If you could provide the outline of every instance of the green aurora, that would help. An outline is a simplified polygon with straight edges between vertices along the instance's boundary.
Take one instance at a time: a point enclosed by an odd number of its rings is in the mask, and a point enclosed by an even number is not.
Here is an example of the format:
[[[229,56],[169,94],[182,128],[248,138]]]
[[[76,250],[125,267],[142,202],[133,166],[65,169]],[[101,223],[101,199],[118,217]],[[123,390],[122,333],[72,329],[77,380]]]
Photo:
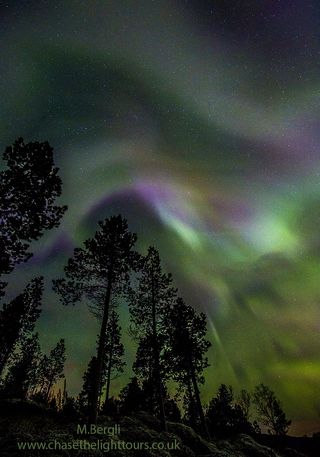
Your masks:
[[[34,257],[9,277],[8,297],[20,291],[31,277],[44,273],[47,286],[39,329],[43,348],[48,350],[61,336],[66,338],[68,356],[66,374],[70,393],[78,394],[82,375],[94,348],[97,324],[84,303],[74,308],[64,308],[50,288],[52,279],[62,275],[63,267],[72,250],[93,234],[98,221],[109,215],[120,213],[127,218],[131,229],[137,233],[139,249],[144,253],[150,244],[158,248],[167,270],[172,272],[183,299],[208,315],[208,335],[212,343],[209,356],[210,363],[202,393],[206,403],[221,382],[233,384],[236,391],[264,382],[276,391],[293,423],[291,433],[308,433],[320,429],[320,357],[320,244],[319,63],[319,6],[316,1],[297,2],[245,2],[231,8],[228,2],[139,1],[90,1],[71,0],[67,1],[9,2],[2,7],[1,116],[1,150],[21,135],[26,141],[48,141],[55,149],[55,156],[63,181],[63,196],[60,201],[70,206],[59,228],[47,234],[33,246]],[[115,393],[126,383],[134,356],[134,346],[127,345],[128,371],[112,385]],[[129,343],[127,307],[123,302],[121,312],[124,340]]]

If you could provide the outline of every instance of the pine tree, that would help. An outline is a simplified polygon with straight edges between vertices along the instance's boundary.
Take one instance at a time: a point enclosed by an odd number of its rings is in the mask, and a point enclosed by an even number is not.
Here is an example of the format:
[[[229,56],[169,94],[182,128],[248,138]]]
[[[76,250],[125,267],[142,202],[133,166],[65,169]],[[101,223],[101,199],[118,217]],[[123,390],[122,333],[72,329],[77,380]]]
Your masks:
[[[34,379],[37,365],[40,354],[40,348],[37,334],[26,337],[19,351],[15,354],[13,363],[9,368],[4,385],[5,394],[10,398],[16,398],[25,399],[27,396],[30,388],[32,388],[32,382]]]
[[[123,360],[124,352],[124,347],[121,341],[121,328],[119,325],[119,318],[116,312],[112,310],[108,323],[106,333],[105,358],[104,367],[105,383],[106,391],[105,402],[108,403],[110,395],[110,387],[112,379],[113,379],[123,372],[125,364]]]
[[[136,357],[133,366],[133,370],[141,380],[146,381],[152,380],[153,385],[153,369],[154,363],[153,336],[151,332],[146,334],[140,334],[138,337],[138,344],[136,352]]]
[[[156,249],[150,247],[146,256],[143,260],[137,287],[129,291],[129,304],[132,322],[140,345],[140,355],[142,355],[141,347],[149,347],[148,355],[146,358],[144,367],[142,358],[139,359],[139,352],[138,352],[136,366],[140,365],[140,369],[143,367],[145,371],[150,373],[149,375],[153,382],[156,390],[158,407],[162,429],[166,430],[166,423],[164,407],[164,397],[163,386],[165,383],[165,373],[161,367],[161,354],[164,344],[163,338],[165,334],[164,319],[168,308],[173,301],[176,295],[176,290],[172,286],[172,278],[170,274],[165,274],[162,270],[159,254]]]
[[[64,369],[64,364],[66,359],[65,350],[65,343],[64,339],[60,339],[56,345],[51,351],[49,355],[46,359],[46,365],[44,368],[45,384],[44,388],[45,396],[46,400],[48,401],[51,390],[54,384],[60,379],[64,377],[63,371]]]
[[[116,312],[113,310],[108,321],[106,332],[105,347],[105,356],[100,388],[99,395],[100,402],[103,395],[103,388],[105,388],[105,393],[104,412],[108,412],[106,410],[110,397],[110,389],[111,381],[117,377],[123,370],[125,363],[123,360],[124,351],[124,347],[121,341],[121,328],[119,325],[119,318]],[[78,398],[78,402],[81,410],[87,414],[89,410],[89,406],[92,402],[94,383],[95,385],[96,367],[97,360],[95,356],[90,361],[87,369],[83,377],[83,386]]]
[[[21,137],[12,146],[7,147],[2,157],[7,164],[7,169],[0,172],[0,275],[10,273],[16,264],[26,260],[32,255],[28,250],[32,240],[36,240],[42,235],[44,230],[58,226],[60,220],[66,210],[66,206],[55,206],[55,199],[61,195],[61,180],[58,174],[58,168],[54,167],[53,150],[47,142],[41,143],[36,142],[25,144]],[[3,295],[3,289],[7,283],[0,282],[0,295]]]
[[[199,384],[204,383],[203,370],[209,365],[208,360],[205,355],[211,344],[206,338],[206,316],[202,313],[197,314],[191,306],[187,306],[180,297],[178,298],[165,315],[166,330],[168,335],[168,341],[165,350],[165,356],[168,370],[174,380],[180,384],[180,386],[186,390],[186,394],[190,401],[190,410],[196,409],[197,415],[200,421],[202,432],[208,438],[208,433],[200,397]]]
[[[121,293],[128,281],[130,270],[138,259],[138,255],[133,250],[136,239],[136,235],[129,232],[126,220],[119,215],[111,217],[103,222],[99,222],[100,230],[96,232],[95,237],[84,242],[84,248],[77,248],[65,269],[66,278],[54,281],[54,289],[59,293],[64,304],[74,304],[84,297],[89,299],[93,308],[101,317],[101,322],[98,346],[95,382],[90,415],[90,419],[92,423],[97,421],[99,393],[101,389],[103,368],[105,360],[106,330],[111,309],[111,301]]]
[[[142,388],[145,401],[145,408],[149,413],[158,415],[162,414],[160,408],[162,403],[159,404],[158,387],[154,377],[154,359],[153,336],[152,334],[141,335],[138,342],[135,361],[133,365],[133,370],[134,372],[142,383]],[[161,379],[161,386],[162,402],[164,397],[165,388],[163,379]],[[164,375],[165,371],[162,366],[161,358],[159,356],[160,372]]]
[[[22,294],[19,295],[8,304],[4,304],[3,308],[0,312],[0,345],[1,349],[0,356],[0,376],[3,371],[18,342],[25,338],[33,332],[35,324],[40,314],[41,310],[40,311],[43,288],[43,277],[37,277],[28,284]]]

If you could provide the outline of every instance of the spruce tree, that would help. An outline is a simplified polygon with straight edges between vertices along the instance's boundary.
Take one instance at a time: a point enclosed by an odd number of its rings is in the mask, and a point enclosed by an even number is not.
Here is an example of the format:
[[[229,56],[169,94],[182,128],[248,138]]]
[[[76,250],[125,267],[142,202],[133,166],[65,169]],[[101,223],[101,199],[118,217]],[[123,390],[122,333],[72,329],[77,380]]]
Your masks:
[[[141,358],[137,360],[136,365],[143,367],[145,371],[150,373],[150,379],[154,383],[157,395],[157,400],[160,419],[162,429],[166,430],[166,423],[164,407],[164,396],[163,387],[165,380],[165,373],[161,366],[161,355],[164,345],[164,337],[166,333],[164,320],[168,309],[173,302],[176,296],[176,290],[172,286],[172,276],[163,272],[158,251],[154,248],[150,247],[147,254],[143,259],[137,286],[136,288],[131,288],[129,295],[129,305],[133,326],[140,345],[140,355],[144,355],[141,347],[149,347],[148,354],[145,358],[145,367]]]
[[[62,184],[53,160],[53,150],[47,142],[41,143],[37,142],[25,144],[21,137],[11,146],[7,147],[2,157],[8,167],[0,173],[0,276],[11,272],[16,264],[26,260],[32,255],[28,250],[32,240],[36,240],[42,235],[43,231],[57,226],[66,209],[66,206],[56,206],[55,199],[60,196]],[[6,284],[2,281],[0,285],[0,295],[3,295],[3,289]]]
[[[224,438],[239,433],[245,433],[249,434],[254,432],[252,425],[250,424],[246,415],[240,404],[234,401],[234,396],[232,387],[221,384],[215,397],[210,402],[207,412],[207,418],[211,435],[220,438]],[[248,398],[246,394],[245,394],[244,398]]]
[[[97,359],[94,355],[90,360],[87,368],[83,376],[83,384],[82,389],[78,397],[78,404],[80,409],[85,415],[89,414],[90,410],[90,406],[93,402],[94,383],[94,379],[97,371]],[[101,390],[100,388],[99,397],[101,394]]]
[[[128,281],[130,269],[135,266],[138,256],[133,250],[136,239],[136,235],[130,232],[126,220],[119,215],[110,217],[103,222],[99,222],[100,230],[96,232],[95,237],[84,242],[84,248],[76,248],[72,257],[65,268],[65,278],[54,281],[54,288],[60,295],[63,304],[74,304],[84,297],[88,299],[92,310],[101,317],[101,321],[98,345],[96,375],[94,379],[94,388],[90,416],[91,423],[97,422],[99,394],[101,390],[103,369],[105,360],[106,333],[112,300],[121,294]]]
[[[0,345],[1,349],[0,356],[0,376],[3,371],[18,342],[25,338],[33,332],[35,324],[41,312],[41,303],[43,288],[43,277],[37,277],[28,284],[23,292],[7,304],[4,304],[3,308],[0,312]]]
[[[170,308],[165,317],[165,321],[168,340],[165,350],[165,356],[168,370],[175,381],[179,383],[181,387],[185,389],[191,403],[190,407],[196,410],[201,425],[202,433],[208,438],[208,433],[202,405],[200,397],[199,384],[204,383],[203,370],[209,365],[206,353],[211,344],[206,338],[206,316],[202,313],[196,313],[192,307],[185,304],[181,298],[178,298],[176,302]]]

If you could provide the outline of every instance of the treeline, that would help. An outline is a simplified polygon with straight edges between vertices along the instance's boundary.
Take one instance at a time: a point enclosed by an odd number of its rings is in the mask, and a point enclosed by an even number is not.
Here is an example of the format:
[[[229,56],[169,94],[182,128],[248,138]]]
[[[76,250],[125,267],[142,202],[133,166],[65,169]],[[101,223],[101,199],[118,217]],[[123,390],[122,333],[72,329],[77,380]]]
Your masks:
[[[21,137],[11,146],[7,147],[2,157],[7,166],[5,170],[0,172],[0,276],[10,273],[18,263],[27,261],[32,255],[29,249],[31,242],[40,238],[45,230],[57,227],[67,207],[55,205],[55,199],[61,195],[62,184],[53,160],[53,150],[47,142],[41,143],[36,142],[25,144]],[[2,280],[0,284],[0,292],[3,296],[6,282]]]
[[[120,214],[99,222],[99,230],[80,247],[76,248],[64,269],[64,276],[53,281],[53,288],[64,305],[75,304],[84,299],[99,323],[95,356],[91,358],[83,378],[83,387],[77,399],[68,398],[65,383],[63,392],[54,393],[53,387],[64,375],[65,349],[64,340],[60,340],[48,356],[41,353],[37,334],[34,329],[41,310],[43,278],[35,278],[20,295],[4,305],[0,315],[0,339],[2,350],[0,355],[1,395],[5,397],[32,398],[51,403],[56,409],[84,414],[92,424],[96,422],[99,414],[133,413],[142,409],[158,417],[163,431],[167,429],[167,420],[185,421],[206,437],[242,431],[255,433],[259,427],[249,420],[251,396],[243,390],[241,401],[234,402],[232,388],[222,385],[208,407],[204,408],[201,401],[200,389],[204,382],[204,371],[208,366],[207,351],[211,345],[206,336],[206,316],[184,302],[174,285],[172,275],[165,272],[158,251],[151,246],[144,256],[135,249],[137,236],[129,230],[127,222]],[[3,158],[7,163],[7,169],[0,173],[0,219],[1,275],[10,273],[19,262],[28,260],[32,254],[28,251],[31,241],[39,238],[43,231],[57,226],[67,207],[54,203],[61,193],[62,182],[54,165],[52,150],[48,143],[25,143],[20,139],[5,151]],[[135,375],[120,394],[119,399],[110,398],[112,381],[123,372],[125,364],[118,307],[123,301],[128,304],[130,319],[130,334],[137,346],[136,358],[133,367]],[[256,388],[252,398],[264,423],[273,433],[286,434],[289,423],[276,397],[265,385]],[[176,398],[170,398],[167,385],[175,386]],[[184,415],[182,419],[178,404],[183,405]],[[1,281],[1,292],[3,296],[6,283]]]

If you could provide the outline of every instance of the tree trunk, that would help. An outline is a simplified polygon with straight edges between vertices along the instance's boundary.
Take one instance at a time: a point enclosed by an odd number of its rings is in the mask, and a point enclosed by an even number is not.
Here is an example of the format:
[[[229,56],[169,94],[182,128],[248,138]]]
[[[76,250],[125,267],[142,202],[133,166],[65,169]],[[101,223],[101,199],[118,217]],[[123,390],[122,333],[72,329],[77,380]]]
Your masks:
[[[62,398],[62,402],[63,406],[65,405],[67,398],[67,389],[66,391],[67,383],[66,378],[64,378],[63,394]]]
[[[52,380],[50,380],[48,386],[46,394],[46,400],[48,403],[50,393],[52,386]]]
[[[111,361],[110,361],[107,374],[106,392],[106,396],[105,401],[107,402],[109,399],[110,392],[111,376]]]
[[[156,323],[156,306],[155,302],[154,279],[152,273],[152,325],[153,335],[154,363],[155,379],[158,396],[158,402],[160,418],[160,422],[161,430],[167,431],[167,427],[164,406],[162,386],[161,380],[159,358],[159,352],[157,332]]]
[[[189,399],[191,407],[191,411],[189,411],[190,415],[190,420],[192,427],[196,428],[196,419],[195,415],[196,411],[196,406],[194,400],[194,395],[193,395],[191,382],[189,376],[187,379],[187,387]]]
[[[8,360],[10,354],[10,350],[9,349],[5,351],[4,350],[0,359],[0,376],[2,375],[2,371],[3,372]]]
[[[112,288],[112,275],[113,274],[109,273],[108,278],[108,282],[104,305],[103,316],[102,322],[100,330],[97,358],[96,377],[95,375],[92,397],[92,403],[90,406],[89,418],[90,422],[94,424],[97,422],[98,412],[98,406],[102,375],[105,352],[106,330],[108,322],[109,314],[110,303]]]
[[[195,396],[195,399],[198,412],[201,425],[204,436],[206,439],[210,439],[210,437],[207,426],[204,414],[200,397],[200,394],[197,381],[193,364],[192,360],[190,360],[190,369],[191,379]]]
[[[109,399],[110,391],[111,376],[112,366],[112,357],[114,341],[114,331],[112,334],[110,349],[109,360],[107,372],[106,392],[106,397],[105,402],[107,403]]]

